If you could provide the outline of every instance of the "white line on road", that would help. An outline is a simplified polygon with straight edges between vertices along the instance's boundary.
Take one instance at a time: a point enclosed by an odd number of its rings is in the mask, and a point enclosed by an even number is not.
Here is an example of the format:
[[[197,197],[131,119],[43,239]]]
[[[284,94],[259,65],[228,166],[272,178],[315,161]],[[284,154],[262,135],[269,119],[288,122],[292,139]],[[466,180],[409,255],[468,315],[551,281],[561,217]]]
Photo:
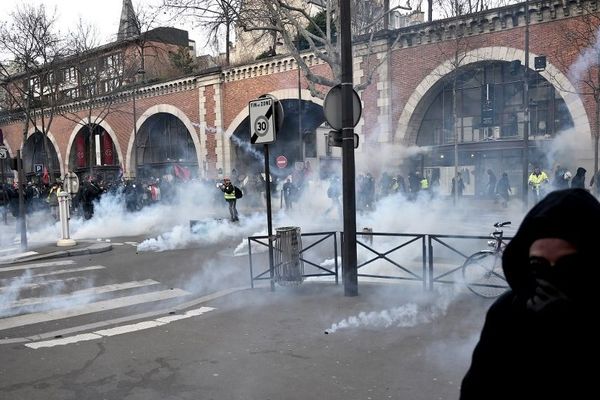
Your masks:
[[[168,323],[201,315],[216,308],[211,307],[200,307],[202,308],[187,311],[184,315],[176,315],[159,318],[155,320],[143,321],[138,323],[126,325],[114,328],[96,331],[92,333],[81,334],[66,338],[62,338],[24,344],[25,346],[34,349],[44,348],[70,344],[79,342],[92,340],[134,332],[168,324]]]
[[[75,263],[73,260],[64,260],[60,261],[55,261],[49,262],[35,263],[23,265],[12,267],[0,267],[0,272],[6,272],[11,271],[24,270],[38,268],[44,268],[49,267],[60,266],[71,265]]]
[[[31,275],[31,278],[41,277],[48,276],[66,274],[76,272],[90,271],[91,270],[105,269],[105,267],[99,265],[97,266],[82,267],[80,268],[66,269],[58,270],[46,273],[36,274]]]
[[[83,297],[93,297],[98,295],[112,292],[122,290],[147,286],[158,284],[159,282],[149,279],[141,281],[133,281],[115,284],[111,284],[74,291],[70,293],[48,297],[41,297],[25,298],[4,304],[0,304],[0,310],[14,308],[37,305],[38,304],[46,304],[48,309],[55,305],[64,306],[64,301],[71,301],[75,303]]]
[[[41,282],[24,284],[19,284],[18,288],[10,287],[0,287],[0,294],[6,291],[20,290],[34,290],[50,286],[55,286],[62,285],[84,280],[89,278],[81,276],[77,276],[75,277],[71,277],[64,279],[50,280]]]
[[[0,331],[13,328],[67,318],[104,311],[146,303],[169,299],[186,295],[190,293],[180,289],[167,290],[122,297],[114,299],[106,300],[75,307],[68,309],[55,310],[44,312],[34,313],[0,319]]]

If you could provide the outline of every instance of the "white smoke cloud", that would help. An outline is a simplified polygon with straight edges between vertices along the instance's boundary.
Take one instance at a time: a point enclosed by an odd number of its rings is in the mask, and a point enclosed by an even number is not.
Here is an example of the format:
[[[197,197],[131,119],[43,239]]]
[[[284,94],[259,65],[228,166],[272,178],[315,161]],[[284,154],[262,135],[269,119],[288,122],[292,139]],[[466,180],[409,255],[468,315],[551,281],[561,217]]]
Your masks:
[[[584,75],[588,70],[591,67],[598,65],[598,55],[600,51],[600,30],[598,30],[595,35],[595,39],[592,45],[582,51],[569,69],[568,74],[569,79],[573,82],[578,82],[585,79]]]

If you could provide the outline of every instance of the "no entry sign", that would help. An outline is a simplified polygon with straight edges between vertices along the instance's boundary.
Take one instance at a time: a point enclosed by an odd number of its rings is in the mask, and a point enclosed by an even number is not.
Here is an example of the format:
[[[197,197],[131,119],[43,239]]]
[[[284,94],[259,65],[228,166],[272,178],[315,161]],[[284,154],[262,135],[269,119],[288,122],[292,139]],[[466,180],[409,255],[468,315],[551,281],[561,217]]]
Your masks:
[[[276,158],[276,164],[278,168],[284,168],[286,167],[288,162],[286,157],[282,155],[281,155]]]

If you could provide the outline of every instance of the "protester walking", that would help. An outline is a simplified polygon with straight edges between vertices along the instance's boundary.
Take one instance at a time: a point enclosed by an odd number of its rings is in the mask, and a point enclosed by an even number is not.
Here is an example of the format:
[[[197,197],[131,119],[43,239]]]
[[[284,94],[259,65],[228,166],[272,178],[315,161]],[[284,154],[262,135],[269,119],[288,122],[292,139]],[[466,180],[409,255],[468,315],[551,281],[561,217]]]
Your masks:
[[[597,290],[599,270],[597,266],[597,238],[587,229],[582,229],[582,223],[592,229],[600,224],[600,203],[587,191],[579,188],[553,191],[533,207],[525,217],[516,234],[506,247],[502,261],[503,270],[510,289],[493,303],[487,313],[479,341],[474,349],[471,364],[462,382],[460,400],[541,399],[585,399],[597,390],[595,363],[598,345],[599,330],[596,317],[599,304]]]
[[[236,202],[237,200],[235,187],[229,178],[225,177],[219,187],[224,194],[224,198],[228,205],[231,221],[234,222],[239,221],[237,208],[236,207]]]
[[[532,191],[534,200],[534,204],[540,201],[540,199],[544,197],[545,191],[545,185],[548,183],[549,179],[546,173],[536,166],[533,171],[529,176],[528,183]]]
[[[506,208],[510,195],[512,192],[508,178],[508,175],[505,171],[496,185],[496,195],[501,202],[503,207]]]

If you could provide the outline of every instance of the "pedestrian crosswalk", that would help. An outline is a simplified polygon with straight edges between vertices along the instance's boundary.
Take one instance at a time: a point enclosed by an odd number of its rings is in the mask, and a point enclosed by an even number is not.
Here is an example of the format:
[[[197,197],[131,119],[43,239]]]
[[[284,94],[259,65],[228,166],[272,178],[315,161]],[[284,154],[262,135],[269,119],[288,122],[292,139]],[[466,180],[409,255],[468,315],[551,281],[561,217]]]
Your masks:
[[[107,267],[100,265],[81,266],[71,259],[32,263],[24,265],[0,267],[0,337],[14,338],[14,330],[34,332],[36,337],[40,337],[39,327],[51,322],[53,327],[63,325],[74,331],[73,323],[78,317],[94,315],[108,319],[113,311],[121,316],[131,309],[131,313],[139,312],[138,307],[145,305],[158,306],[162,303],[182,302],[189,298],[190,293],[185,290],[177,288],[170,288],[153,279],[148,279],[113,282],[106,282],[106,275],[100,281],[97,274]],[[117,331],[104,330],[96,332],[92,337],[110,336],[118,332],[125,333],[137,330],[135,326],[127,325],[127,327]],[[171,321],[161,321],[157,320],[136,326],[140,329],[162,325]],[[56,342],[56,345],[72,343],[73,339]],[[173,321],[183,317],[181,315],[171,315]],[[48,347],[42,344],[30,348]],[[95,326],[104,326],[96,320]],[[204,306],[202,312],[210,311]],[[195,315],[192,309],[190,317]]]

